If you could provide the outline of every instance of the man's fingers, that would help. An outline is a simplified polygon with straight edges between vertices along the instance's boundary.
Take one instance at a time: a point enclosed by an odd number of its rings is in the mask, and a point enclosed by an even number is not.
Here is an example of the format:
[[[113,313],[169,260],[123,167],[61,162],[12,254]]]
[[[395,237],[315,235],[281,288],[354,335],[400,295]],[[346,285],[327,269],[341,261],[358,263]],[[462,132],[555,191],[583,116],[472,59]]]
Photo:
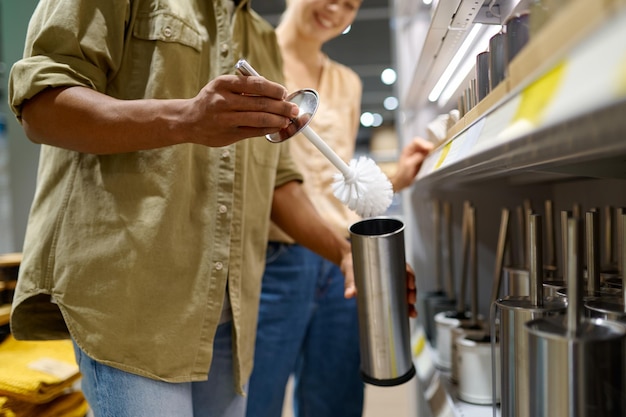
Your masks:
[[[234,81],[230,88],[234,93],[247,95],[262,96],[279,100],[283,100],[287,97],[288,93],[285,87],[277,83],[268,80],[262,77],[252,76],[235,76],[234,80],[232,79],[226,79],[226,81]]]

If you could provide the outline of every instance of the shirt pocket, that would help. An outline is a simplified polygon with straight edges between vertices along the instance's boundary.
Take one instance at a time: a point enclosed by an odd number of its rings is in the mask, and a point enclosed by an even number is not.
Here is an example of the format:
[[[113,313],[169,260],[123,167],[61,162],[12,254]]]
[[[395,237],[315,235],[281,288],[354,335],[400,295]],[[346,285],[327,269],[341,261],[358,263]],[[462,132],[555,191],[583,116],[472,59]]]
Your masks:
[[[178,43],[192,48],[200,53],[202,43],[199,32],[181,18],[167,12],[159,12],[157,13],[138,17],[133,32],[134,37],[145,40],[168,42]]]
[[[130,74],[133,81],[128,84],[125,93],[132,95],[125,98],[189,98],[195,96],[207,80],[201,80],[201,74],[203,50],[206,44],[201,34],[187,20],[169,12],[162,11],[138,16],[132,30],[132,41],[130,59]]]

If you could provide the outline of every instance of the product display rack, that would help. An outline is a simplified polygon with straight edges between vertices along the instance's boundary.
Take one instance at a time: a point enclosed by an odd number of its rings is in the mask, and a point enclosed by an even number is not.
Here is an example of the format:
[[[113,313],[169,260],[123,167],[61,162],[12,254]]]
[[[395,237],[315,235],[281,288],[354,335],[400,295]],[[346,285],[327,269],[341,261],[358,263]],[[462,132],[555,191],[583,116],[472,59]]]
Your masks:
[[[626,51],[623,47],[623,41],[626,37],[626,11],[613,17],[566,55],[559,57],[537,77],[528,81],[509,93],[496,105],[475,119],[461,120],[462,130],[429,156],[419,176],[418,186],[459,180],[467,181],[501,177],[513,177],[527,171],[555,177],[577,175],[624,178],[626,174],[624,166],[626,121],[622,116],[626,110]]]
[[[500,205],[499,194],[527,196],[554,198],[560,206],[568,206],[573,198],[581,198],[589,205],[604,205],[605,199],[585,201],[584,188],[576,195],[579,183],[589,182],[588,188],[598,188],[601,195],[613,195],[617,206],[623,205],[626,173],[626,50],[623,46],[626,35],[626,1],[587,2],[580,0],[570,0],[529,42],[510,64],[507,77],[500,85],[448,130],[448,137],[427,157],[412,190],[413,200],[405,215],[414,222],[408,225],[414,239],[412,263],[417,271],[423,271],[419,288],[429,290],[429,273],[434,269],[427,262],[432,252],[427,243],[430,236],[425,199],[434,198],[462,198],[475,195],[480,205],[493,198]],[[455,27],[456,22],[494,23],[486,8],[490,1],[471,1],[435,2],[428,29],[424,30],[423,13],[408,0],[397,0],[394,5],[396,20],[396,44],[402,118],[398,126],[399,135],[405,142],[415,135],[423,135],[425,125],[447,110],[427,101],[428,94],[472,26]],[[437,352],[431,347],[419,325],[413,331],[414,362],[418,371],[418,415],[479,417],[494,416],[493,406],[478,406],[460,401],[448,373],[435,367]],[[492,240],[483,244],[483,251],[488,253],[480,288],[481,297],[488,298],[491,287],[494,245]],[[509,16],[528,6],[528,2],[500,1],[500,24]]]

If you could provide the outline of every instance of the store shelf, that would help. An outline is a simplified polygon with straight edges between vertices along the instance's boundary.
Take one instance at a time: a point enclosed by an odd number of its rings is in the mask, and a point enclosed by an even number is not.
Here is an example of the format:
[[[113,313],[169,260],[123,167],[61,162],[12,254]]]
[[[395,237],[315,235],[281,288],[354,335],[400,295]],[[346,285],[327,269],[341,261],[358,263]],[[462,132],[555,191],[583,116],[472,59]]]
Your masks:
[[[404,108],[414,110],[422,106],[427,100],[428,95],[470,32],[474,24],[479,23],[494,25],[500,25],[513,13],[519,8],[526,8],[530,0],[504,0],[496,2],[494,8],[490,9],[491,1],[479,0],[451,0],[435,2],[429,26],[416,66],[412,69],[412,76],[410,82],[400,98]],[[400,4],[399,10],[402,10],[402,1]],[[498,16],[493,14],[497,11]]]
[[[474,119],[460,120],[461,130],[432,153],[425,162],[418,178],[417,187],[454,186],[464,183],[490,180],[523,181],[527,182],[566,179],[578,177],[613,178],[626,178],[626,142],[622,134],[626,129],[626,57],[623,41],[626,37],[626,11],[622,9],[596,31],[538,75],[520,84],[490,109]]]
[[[412,212],[407,217],[413,220],[414,246],[411,260],[422,273],[420,279],[424,288],[433,283],[436,273],[430,262],[434,250],[426,244],[431,237],[430,219],[427,213],[429,196],[437,195],[459,206],[469,194],[483,216],[479,233],[483,250],[480,267],[490,272],[493,268],[484,262],[493,252],[495,241],[492,237],[495,227],[488,217],[500,205],[511,206],[527,198],[537,204],[546,197],[555,200],[555,207],[570,207],[584,178],[605,179],[609,181],[583,181],[598,191],[584,202],[588,205],[623,205],[623,182],[626,178],[626,40],[626,0],[605,0],[598,2],[571,0],[537,33],[509,65],[507,78],[481,102],[448,131],[448,138],[427,157],[414,184]],[[456,19],[465,1],[440,2],[432,15],[440,21],[431,23],[417,62],[399,67],[400,72],[409,72],[409,83],[402,86],[401,106],[406,116],[399,128],[405,141],[422,131],[442,110],[428,101],[427,95],[461,42],[445,41],[448,35],[460,36],[468,28],[443,28],[441,22]],[[459,400],[455,385],[450,383],[449,374],[435,367],[437,352],[428,343],[420,328],[413,332],[413,351],[419,386],[416,415],[439,417],[492,417],[494,412],[493,406],[476,406]],[[502,15],[516,12],[514,2],[502,1]],[[480,291],[491,289],[490,278],[483,278]],[[399,39],[399,44],[413,44],[415,37]]]

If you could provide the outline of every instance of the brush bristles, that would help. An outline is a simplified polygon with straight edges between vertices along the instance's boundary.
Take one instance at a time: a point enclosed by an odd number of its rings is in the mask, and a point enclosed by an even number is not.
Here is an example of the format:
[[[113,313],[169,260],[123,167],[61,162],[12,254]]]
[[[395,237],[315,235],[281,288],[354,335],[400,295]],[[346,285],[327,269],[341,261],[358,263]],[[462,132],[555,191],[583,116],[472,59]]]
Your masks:
[[[363,218],[372,217],[381,215],[388,209],[391,204],[393,196],[393,190],[392,185],[388,178],[381,170],[372,159],[362,156],[358,159],[352,159],[349,165],[355,174],[353,178],[348,180],[340,173],[334,176],[335,181],[332,186],[334,194],[340,201]]]

